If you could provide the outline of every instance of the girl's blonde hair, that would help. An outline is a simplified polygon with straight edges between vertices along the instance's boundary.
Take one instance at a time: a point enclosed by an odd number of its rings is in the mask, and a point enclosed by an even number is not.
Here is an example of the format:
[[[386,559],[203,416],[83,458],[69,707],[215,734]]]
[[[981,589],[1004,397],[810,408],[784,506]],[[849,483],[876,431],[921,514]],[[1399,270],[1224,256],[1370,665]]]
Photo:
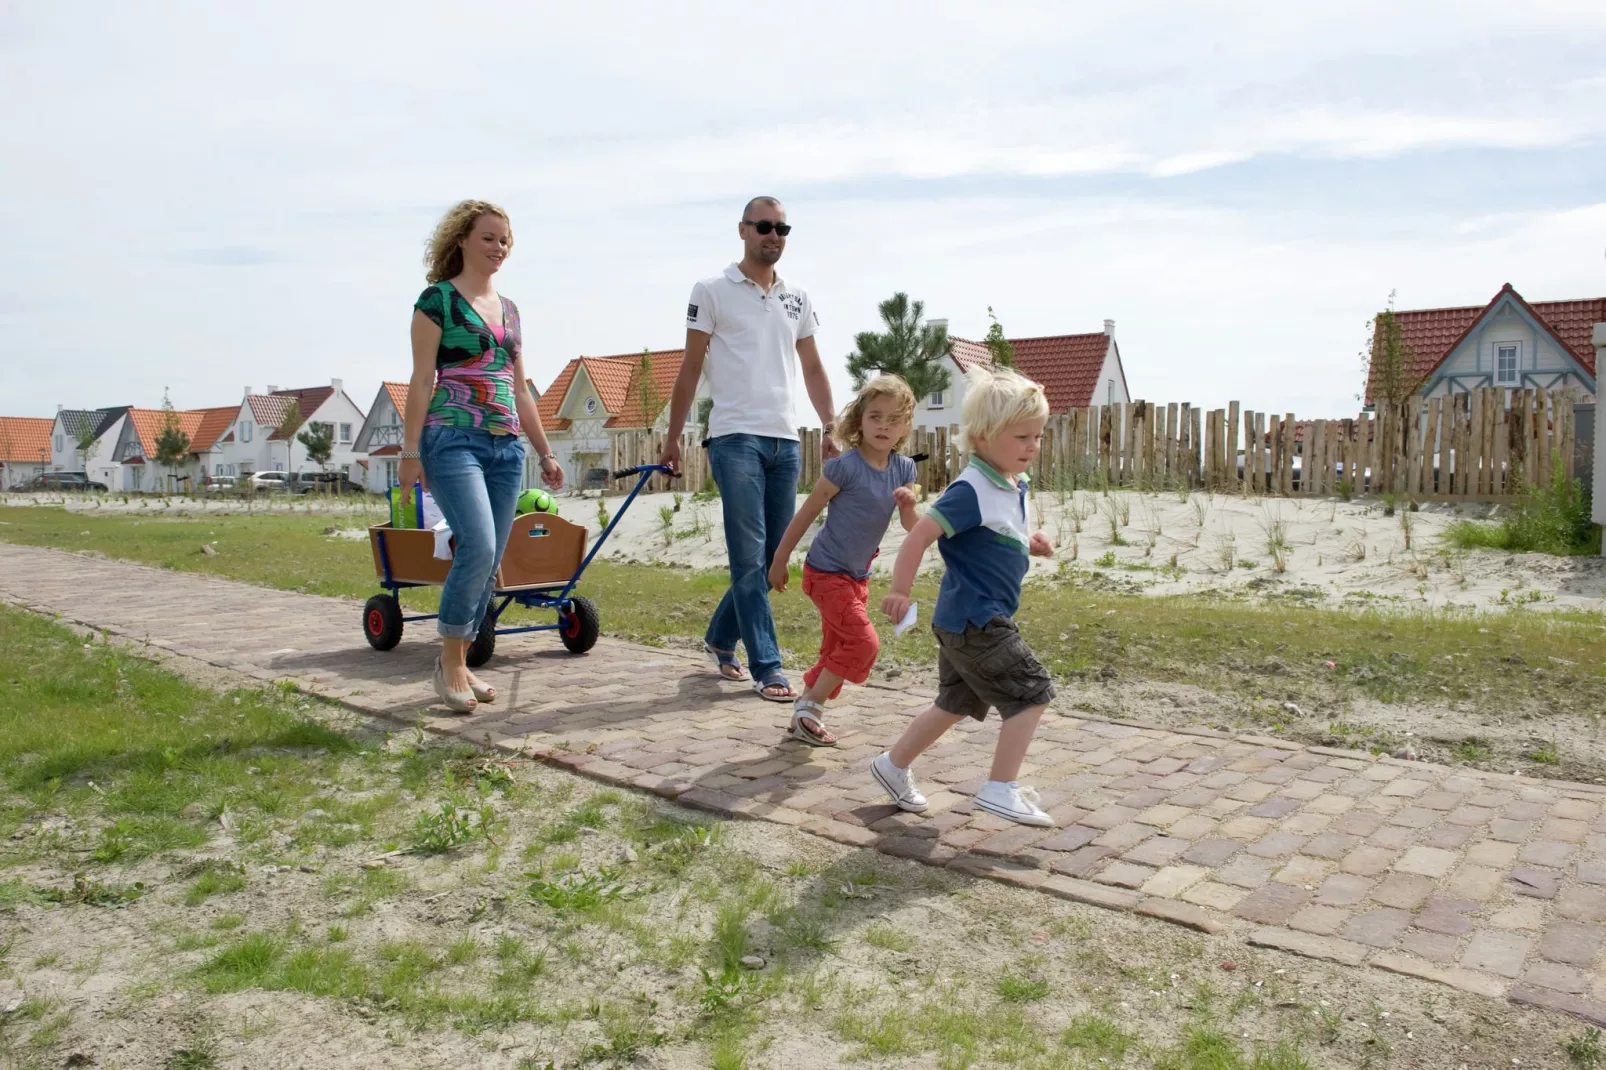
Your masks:
[[[1024,420],[1046,418],[1049,414],[1049,406],[1042,386],[1009,369],[995,366],[981,365],[967,373],[967,386],[961,409],[962,416],[964,448],[968,451],[974,449],[975,439],[979,437],[990,440],[1006,428]]]
[[[905,434],[892,446],[893,450],[902,450],[907,443],[912,432],[912,421],[916,400],[911,389],[900,376],[881,372],[861,387],[854,398],[841,413],[834,423],[833,436],[843,448],[857,448],[863,441],[862,421],[865,410],[872,401],[878,398],[892,398],[898,405],[894,416],[906,422]]]
[[[427,244],[424,258],[427,282],[431,284],[455,277],[463,271],[463,257],[461,245],[470,235],[479,219],[486,215],[495,215],[509,225],[511,244],[511,221],[506,211],[496,204],[478,200],[463,200],[449,209],[439,222]]]

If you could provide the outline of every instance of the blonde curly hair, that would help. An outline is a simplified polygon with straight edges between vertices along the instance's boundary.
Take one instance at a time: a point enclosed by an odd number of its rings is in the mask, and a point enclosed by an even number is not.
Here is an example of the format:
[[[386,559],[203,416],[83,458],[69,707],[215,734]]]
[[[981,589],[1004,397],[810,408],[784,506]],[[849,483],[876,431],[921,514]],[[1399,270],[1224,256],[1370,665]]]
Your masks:
[[[479,219],[486,215],[495,215],[509,225],[511,244],[511,222],[506,210],[496,204],[479,200],[463,200],[449,209],[439,222],[427,244],[424,259],[427,282],[431,284],[455,277],[463,271],[463,257],[461,245],[470,235]]]
[[[902,450],[907,443],[912,432],[912,421],[916,400],[905,380],[894,374],[882,373],[865,383],[835,421],[832,434],[843,448],[858,448],[863,440],[862,422],[864,413],[870,402],[878,398],[892,398],[897,404],[895,415],[907,423],[905,434],[892,446],[893,450]]]

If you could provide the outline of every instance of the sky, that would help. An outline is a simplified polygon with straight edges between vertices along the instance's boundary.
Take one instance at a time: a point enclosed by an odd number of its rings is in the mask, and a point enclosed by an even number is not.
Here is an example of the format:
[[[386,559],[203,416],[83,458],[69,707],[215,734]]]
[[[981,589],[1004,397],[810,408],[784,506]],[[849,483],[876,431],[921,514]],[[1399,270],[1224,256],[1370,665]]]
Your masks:
[[[960,337],[981,338],[990,305],[1012,338],[1096,331],[1112,318],[1133,397],[1334,417],[1356,412],[1367,323],[1395,291],[1398,308],[1484,304],[1508,281],[1532,301],[1606,294],[1606,5],[1598,1],[1245,3],[814,2],[796,5],[501,2],[139,3],[59,0],[0,6],[0,218],[0,415],[52,415],[57,407],[228,405],[251,388],[315,386],[336,378],[365,410],[383,380],[407,379],[409,307],[423,286],[422,245],[447,205],[471,196],[507,207],[517,244],[496,285],[521,307],[528,374],[544,388],[569,358],[681,346],[688,291],[740,255],[735,223],[748,196],[778,195],[794,224],[781,274],[808,291],[823,321],[818,343],[843,403],[854,333],[876,328],[878,302],[904,290]]]

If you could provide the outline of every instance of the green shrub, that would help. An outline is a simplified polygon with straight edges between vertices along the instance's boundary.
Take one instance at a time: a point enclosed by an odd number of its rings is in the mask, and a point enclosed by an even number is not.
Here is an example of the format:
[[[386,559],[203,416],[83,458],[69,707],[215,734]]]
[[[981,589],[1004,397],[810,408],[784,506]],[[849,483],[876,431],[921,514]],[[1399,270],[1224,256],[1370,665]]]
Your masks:
[[[1543,553],[1564,556],[1600,553],[1601,537],[1590,520],[1591,502],[1578,480],[1568,480],[1558,460],[1549,486],[1532,489],[1515,509],[1496,522],[1455,521],[1446,528],[1445,537],[1456,548],[1490,548],[1515,553]]]

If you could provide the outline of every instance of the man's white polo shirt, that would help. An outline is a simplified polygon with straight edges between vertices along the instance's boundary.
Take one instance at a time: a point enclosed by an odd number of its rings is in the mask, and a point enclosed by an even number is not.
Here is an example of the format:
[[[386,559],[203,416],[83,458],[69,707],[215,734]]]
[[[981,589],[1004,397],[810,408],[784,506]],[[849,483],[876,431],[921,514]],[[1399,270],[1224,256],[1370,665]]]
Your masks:
[[[796,342],[815,334],[819,322],[806,293],[777,276],[768,294],[733,263],[719,276],[698,282],[692,290],[687,312],[687,327],[711,335],[704,371],[713,403],[707,435],[711,438],[738,433],[797,440],[793,402],[798,393],[799,367]]]

